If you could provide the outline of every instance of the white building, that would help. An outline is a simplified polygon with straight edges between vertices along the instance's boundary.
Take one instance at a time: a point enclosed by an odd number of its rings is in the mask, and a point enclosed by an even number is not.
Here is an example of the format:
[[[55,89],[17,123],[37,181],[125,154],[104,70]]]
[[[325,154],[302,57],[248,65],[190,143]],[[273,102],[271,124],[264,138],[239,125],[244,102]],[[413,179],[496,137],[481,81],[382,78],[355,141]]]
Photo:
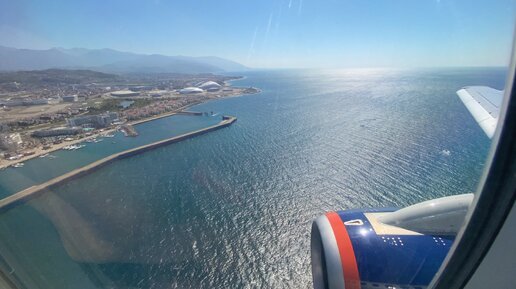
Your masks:
[[[96,115],[81,116],[67,119],[67,123],[69,127],[90,127],[97,128],[106,127],[110,125],[114,122],[118,120],[118,114],[115,112],[107,112],[102,114]]]
[[[26,98],[28,99],[12,99],[5,101],[0,101],[0,106],[12,107],[19,106],[25,106],[40,105],[44,105],[48,104],[48,100],[44,98],[34,99]]]
[[[132,97],[140,95],[140,93],[138,92],[133,91],[129,90],[119,90],[121,91],[117,91],[111,92],[111,96],[118,97]]]
[[[76,95],[69,95],[65,96],[62,96],[62,101],[65,102],[77,102],[78,100],[78,96]]]
[[[204,90],[200,88],[196,87],[187,87],[180,90],[179,91],[180,94],[189,94],[200,93],[204,92]]]
[[[20,145],[24,143],[21,137],[20,133],[14,133],[9,135],[1,134],[0,137],[0,148],[6,150],[10,151],[14,151],[17,150]]]
[[[220,90],[222,86],[219,84],[213,81],[207,81],[198,86],[200,88],[204,90],[211,91],[215,91]]]
[[[38,137],[51,137],[56,136],[71,135],[75,135],[83,131],[79,128],[54,128],[56,129],[42,130],[34,131],[31,136]]]

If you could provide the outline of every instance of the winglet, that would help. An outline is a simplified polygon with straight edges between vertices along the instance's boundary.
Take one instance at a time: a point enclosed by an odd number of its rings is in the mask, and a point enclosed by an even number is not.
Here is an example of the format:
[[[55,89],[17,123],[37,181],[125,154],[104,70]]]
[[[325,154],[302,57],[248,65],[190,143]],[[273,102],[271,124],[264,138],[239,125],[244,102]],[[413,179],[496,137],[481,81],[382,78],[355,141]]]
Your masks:
[[[489,138],[493,137],[497,125],[499,112],[503,97],[503,91],[498,90],[485,86],[468,86],[470,87],[465,87],[457,91],[457,94],[466,107],[483,130]]]

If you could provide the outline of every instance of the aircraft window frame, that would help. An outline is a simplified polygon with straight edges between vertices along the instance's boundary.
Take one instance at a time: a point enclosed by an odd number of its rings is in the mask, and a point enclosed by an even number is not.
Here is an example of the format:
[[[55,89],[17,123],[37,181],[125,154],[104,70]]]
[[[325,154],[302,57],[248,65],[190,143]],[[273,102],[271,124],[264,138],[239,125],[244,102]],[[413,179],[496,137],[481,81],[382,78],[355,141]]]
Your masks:
[[[500,113],[500,117],[483,173],[472,204],[467,214],[462,228],[458,233],[457,238],[440,268],[430,284],[429,288],[439,289],[464,288],[480,264],[495,240],[513,206],[516,196],[516,138],[516,47],[516,33],[515,33],[512,50],[512,57],[508,72],[504,97]]]

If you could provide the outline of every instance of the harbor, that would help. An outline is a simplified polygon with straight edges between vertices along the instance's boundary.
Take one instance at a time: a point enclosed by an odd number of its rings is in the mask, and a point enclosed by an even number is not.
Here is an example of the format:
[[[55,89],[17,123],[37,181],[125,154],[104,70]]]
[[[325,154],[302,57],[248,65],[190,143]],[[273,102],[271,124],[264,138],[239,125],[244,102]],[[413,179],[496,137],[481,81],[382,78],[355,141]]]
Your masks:
[[[78,97],[71,95],[59,99],[64,103],[56,103],[56,107],[47,103],[46,108],[58,109],[52,113],[41,114],[41,111],[32,111],[23,119],[19,120],[15,119],[17,114],[11,112],[11,105],[4,114],[12,115],[8,122],[0,125],[4,133],[0,135],[0,170],[9,167],[20,167],[20,165],[14,165],[53,151],[60,150],[97,137],[103,132],[110,133],[120,129],[125,135],[133,137],[139,135],[130,126],[177,114],[190,115],[214,115],[207,112],[201,113],[184,110],[190,107],[210,100],[259,93],[259,89],[252,87],[231,87],[227,80],[236,78],[224,76],[220,79],[215,76],[209,76],[219,79],[218,83],[211,80],[194,81],[194,76],[190,81],[196,83],[199,87],[186,89],[164,90],[159,93],[154,92],[152,85],[141,87],[141,91],[133,91],[129,90],[106,92],[93,99],[81,99],[80,104]],[[28,106],[35,105],[32,100],[18,103]]]
[[[14,156],[8,159],[0,159],[0,170],[10,167],[18,168],[23,166],[23,161],[24,162],[43,155],[59,150],[70,150],[70,148],[74,149],[78,144],[85,142],[89,143],[102,141],[102,137],[112,137],[114,132],[116,132],[119,128],[115,127],[104,130],[79,139],[66,138],[64,142],[47,146],[41,148],[37,148],[29,154],[20,155]],[[138,120],[131,121],[125,124],[125,127],[133,127],[140,124],[176,115],[202,116],[203,112],[184,111],[193,105],[201,103],[197,102],[185,106],[176,111],[168,112]],[[137,136],[138,134],[136,130],[130,132],[127,136]],[[124,130],[121,131],[125,134]],[[121,129],[124,126],[120,126]],[[22,165],[17,165],[21,163]]]
[[[135,148],[123,151],[109,156],[82,167],[69,172],[38,185],[35,185],[0,200],[0,213],[5,211],[41,194],[55,186],[67,181],[71,180],[90,173],[115,161],[143,153],[147,151],[178,142],[229,126],[235,122],[237,118],[233,116],[223,116],[222,120],[217,124],[190,132],[152,143]]]
[[[138,133],[136,129],[132,125],[126,124],[127,125],[122,125],[120,129],[124,134],[125,136],[130,137],[134,137],[138,136]]]
[[[0,199],[26,189],[31,186],[37,185],[76,169],[117,153],[166,139],[215,125],[220,122],[221,117],[206,117],[178,114],[174,114],[133,125],[139,134],[137,137],[127,137],[119,130],[105,130],[80,141],[64,142],[49,149],[41,151],[40,153],[28,156],[30,159],[16,162],[22,165],[13,166],[17,163],[0,170]],[[71,149],[62,149],[72,145]],[[76,145],[81,147],[77,149],[73,149]]]

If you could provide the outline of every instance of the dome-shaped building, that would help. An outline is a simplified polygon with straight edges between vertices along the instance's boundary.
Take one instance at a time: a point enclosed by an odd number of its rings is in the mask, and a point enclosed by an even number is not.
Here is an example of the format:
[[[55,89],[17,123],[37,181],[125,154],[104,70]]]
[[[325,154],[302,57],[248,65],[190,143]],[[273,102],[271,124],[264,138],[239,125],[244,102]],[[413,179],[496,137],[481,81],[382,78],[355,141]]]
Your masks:
[[[213,81],[207,81],[198,86],[200,88],[204,90],[211,91],[216,91],[221,89],[221,85]]]
[[[180,90],[179,91],[180,94],[189,94],[200,93],[204,92],[204,90],[200,88],[196,87],[187,87]]]

